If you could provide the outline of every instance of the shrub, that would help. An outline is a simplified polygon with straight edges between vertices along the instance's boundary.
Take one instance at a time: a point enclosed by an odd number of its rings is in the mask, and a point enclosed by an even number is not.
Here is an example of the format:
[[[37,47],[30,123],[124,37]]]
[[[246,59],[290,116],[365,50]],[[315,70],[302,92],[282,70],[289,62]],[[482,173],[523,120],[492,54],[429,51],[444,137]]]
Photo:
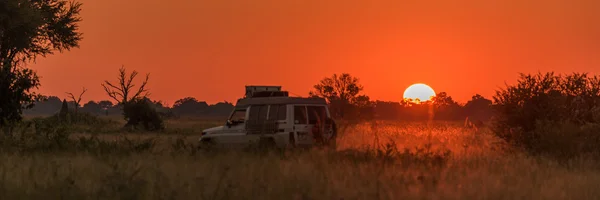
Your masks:
[[[67,120],[67,116],[69,113],[68,104],[66,100],[63,100],[62,103],[61,108],[58,114],[58,117],[62,120],[66,121]]]
[[[507,85],[505,89],[498,90],[494,98],[494,108],[497,113],[494,125],[494,132],[503,139],[515,145],[537,153],[550,153],[565,150],[581,149],[573,147],[577,145],[590,146],[583,143],[595,142],[595,140],[586,140],[586,134],[594,134],[588,129],[600,123],[599,111],[600,95],[600,78],[583,73],[575,73],[567,75],[558,75],[551,73],[530,75],[522,74],[515,85]],[[598,150],[588,148],[587,150]]]
[[[144,130],[152,131],[159,130],[164,130],[164,125],[163,120],[159,114],[146,100],[142,99],[136,99],[126,103],[123,108],[125,119],[127,122],[126,127],[130,127],[135,128],[139,127],[141,125]]]

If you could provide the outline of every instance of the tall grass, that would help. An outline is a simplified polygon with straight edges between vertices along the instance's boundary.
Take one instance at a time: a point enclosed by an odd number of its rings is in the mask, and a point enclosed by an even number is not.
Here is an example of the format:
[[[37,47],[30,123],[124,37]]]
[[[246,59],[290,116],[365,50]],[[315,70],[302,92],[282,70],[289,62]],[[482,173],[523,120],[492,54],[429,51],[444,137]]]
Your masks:
[[[510,148],[484,129],[475,130],[462,128],[461,124],[452,122],[412,123],[379,121],[356,124],[341,124],[338,147],[335,151],[323,149],[268,152],[264,153],[237,151],[201,152],[193,148],[197,137],[194,133],[177,135],[171,132],[143,136],[139,134],[79,134],[53,141],[61,148],[32,148],[45,143],[33,138],[18,141],[20,148],[7,148],[16,146],[7,139],[0,149],[0,199],[354,199],[596,199],[600,194],[596,186],[600,183],[599,162],[583,158],[573,159],[567,163],[560,163],[541,157],[531,157]],[[166,127],[181,126],[190,127],[203,126],[179,122],[170,125]]]

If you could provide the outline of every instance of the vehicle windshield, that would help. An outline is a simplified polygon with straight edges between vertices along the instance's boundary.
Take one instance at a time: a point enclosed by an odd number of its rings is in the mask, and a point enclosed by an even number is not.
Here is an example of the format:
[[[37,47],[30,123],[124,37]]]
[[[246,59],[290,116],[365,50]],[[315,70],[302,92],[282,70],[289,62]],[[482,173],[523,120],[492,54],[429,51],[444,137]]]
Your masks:
[[[235,110],[233,114],[231,116],[229,120],[233,122],[242,123],[245,121],[246,114],[246,110],[245,109],[243,110]]]

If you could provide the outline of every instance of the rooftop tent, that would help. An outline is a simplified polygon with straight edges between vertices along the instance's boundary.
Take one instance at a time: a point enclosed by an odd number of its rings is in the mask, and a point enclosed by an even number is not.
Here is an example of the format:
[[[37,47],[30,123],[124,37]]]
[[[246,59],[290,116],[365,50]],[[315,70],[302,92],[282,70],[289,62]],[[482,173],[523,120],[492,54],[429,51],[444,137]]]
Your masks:
[[[300,104],[305,105],[309,104],[318,105],[326,105],[327,103],[325,99],[321,98],[317,98],[287,97],[266,97],[264,98],[247,98],[239,99],[236,104],[236,109],[244,109],[251,105],[262,105],[285,104]]]
[[[281,91],[281,86],[246,86],[246,89],[245,98],[260,97],[267,97],[282,96],[287,97],[289,92],[285,91]]]

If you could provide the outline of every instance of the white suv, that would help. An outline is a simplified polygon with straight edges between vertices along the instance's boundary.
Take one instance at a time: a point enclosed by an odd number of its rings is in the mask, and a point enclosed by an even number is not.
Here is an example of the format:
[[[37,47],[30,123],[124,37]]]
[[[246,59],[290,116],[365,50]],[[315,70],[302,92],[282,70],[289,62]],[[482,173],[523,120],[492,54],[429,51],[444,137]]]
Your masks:
[[[212,147],[217,146],[231,148],[242,148],[255,145],[260,145],[264,144],[271,145],[281,148],[298,147],[303,146],[308,147],[316,145],[323,145],[335,148],[336,143],[337,129],[335,122],[331,119],[329,110],[325,99],[321,98],[312,98],[288,97],[287,92],[277,91],[267,91],[271,94],[250,96],[251,94],[247,94],[245,98],[238,100],[236,105],[225,125],[204,130],[200,139],[200,144],[202,148],[208,146]]]

